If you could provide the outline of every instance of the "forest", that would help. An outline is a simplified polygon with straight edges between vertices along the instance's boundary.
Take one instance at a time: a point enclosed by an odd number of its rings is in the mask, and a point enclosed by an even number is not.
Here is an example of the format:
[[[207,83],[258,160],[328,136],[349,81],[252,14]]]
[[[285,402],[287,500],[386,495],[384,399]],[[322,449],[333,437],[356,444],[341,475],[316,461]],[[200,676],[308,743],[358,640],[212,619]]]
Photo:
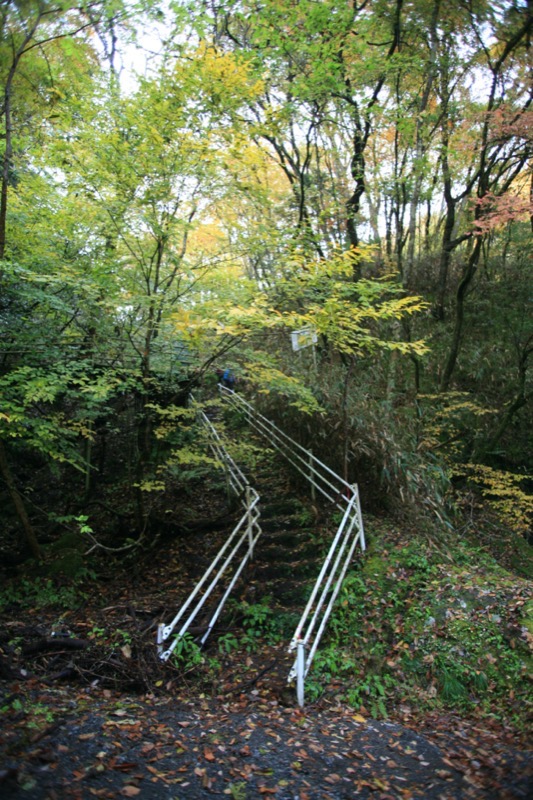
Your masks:
[[[514,612],[529,610],[513,658],[533,635],[532,602],[524,599],[531,568],[532,379],[531,244],[533,217],[531,42],[531,0],[51,0],[0,0],[0,513],[1,609],[36,609],[36,586],[53,593],[99,584],[101,576],[149,560],[162,543],[206,523],[206,500],[216,467],[190,405],[190,394],[218,415],[216,385],[223,370],[232,369],[236,390],[350,483],[358,483],[370,535],[373,575],[385,576],[384,561],[399,535],[408,570],[430,570],[431,558],[505,571],[506,592],[521,587]],[[221,429],[235,458],[250,469],[272,454],[229,419]],[[376,714],[383,713],[392,685],[380,677],[368,689]],[[314,344],[294,352],[290,334],[310,334]],[[15,657],[7,638],[0,647],[0,666]]]

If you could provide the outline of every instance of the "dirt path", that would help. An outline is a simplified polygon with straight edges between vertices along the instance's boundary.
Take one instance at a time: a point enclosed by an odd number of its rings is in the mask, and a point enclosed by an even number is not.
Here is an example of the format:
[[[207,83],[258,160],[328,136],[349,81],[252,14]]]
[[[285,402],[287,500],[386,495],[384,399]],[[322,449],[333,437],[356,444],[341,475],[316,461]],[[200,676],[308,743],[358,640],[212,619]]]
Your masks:
[[[264,699],[259,692],[241,696],[232,704],[202,699],[191,702],[168,697],[131,697],[93,690],[78,693],[35,686],[22,705],[15,685],[4,684],[3,727],[1,735],[0,794],[5,800],[18,797],[33,800],[139,797],[143,800],[170,798],[177,800],[224,796],[239,800],[272,797],[281,800],[338,800],[345,798],[384,800],[489,800],[528,798],[533,787],[529,754],[502,740],[501,735],[451,718],[427,720],[428,730],[420,733],[396,723],[366,719],[344,707],[309,708],[304,712]]]

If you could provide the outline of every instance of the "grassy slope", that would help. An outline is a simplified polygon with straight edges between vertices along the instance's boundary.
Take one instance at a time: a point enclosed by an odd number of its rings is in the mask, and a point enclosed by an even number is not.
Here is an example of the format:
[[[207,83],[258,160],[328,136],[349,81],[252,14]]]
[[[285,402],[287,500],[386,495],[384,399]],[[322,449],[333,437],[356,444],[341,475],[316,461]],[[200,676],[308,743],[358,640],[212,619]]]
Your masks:
[[[313,692],[318,695],[325,683],[337,689],[351,703],[375,715],[390,713],[412,714],[442,707],[464,713],[495,717],[514,728],[525,729],[531,705],[531,679],[533,632],[533,602],[531,598],[531,582],[502,567],[484,548],[467,541],[450,541],[451,556],[412,532],[400,532],[377,520],[367,522],[369,545],[365,558],[346,581],[331,625],[328,644],[319,655],[313,669]],[[506,549],[509,563],[520,551],[524,570],[531,562],[531,549],[516,540],[507,542]]]

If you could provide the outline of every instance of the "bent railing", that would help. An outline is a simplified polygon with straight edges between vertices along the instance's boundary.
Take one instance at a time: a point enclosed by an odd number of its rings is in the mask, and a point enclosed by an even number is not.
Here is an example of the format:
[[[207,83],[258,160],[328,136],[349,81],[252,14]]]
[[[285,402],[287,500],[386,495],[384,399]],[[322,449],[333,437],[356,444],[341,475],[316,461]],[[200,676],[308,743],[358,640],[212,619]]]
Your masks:
[[[198,418],[207,431],[209,446],[215,457],[224,467],[229,485],[238,498],[245,512],[207,570],[173,620],[168,624],[161,623],[158,628],[157,639],[158,652],[161,660],[165,661],[169,659],[179,640],[186,632],[231,565],[240,557],[231,579],[208,623],[200,642],[202,646],[211,632],[230,594],[249,560],[253,555],[254,547],[261,533],[259,522],[259,495],[249,484],[246,478],[225,449],[218,433],[208,418],[202,410],[198,410]],[[182,619],[183,621],[172,643],[165,650],[164,645]],[[199,597],[205,585],[205,592]]]
[[[304,706],[304,683],[329,618],[357,544],[365,551],[366,543],[357,484],[349,484],[309,451],[293,440],[273,423],[258,412],[237,393],[220,384],[219,389],[222,397],[234,407],[243,412],[249,424],[277,450],[323,495],[344,513],[312,592],[289,646],[289,653],[296,651],[296,657],[288,678],[288,683],[295,681],[299,706]]]

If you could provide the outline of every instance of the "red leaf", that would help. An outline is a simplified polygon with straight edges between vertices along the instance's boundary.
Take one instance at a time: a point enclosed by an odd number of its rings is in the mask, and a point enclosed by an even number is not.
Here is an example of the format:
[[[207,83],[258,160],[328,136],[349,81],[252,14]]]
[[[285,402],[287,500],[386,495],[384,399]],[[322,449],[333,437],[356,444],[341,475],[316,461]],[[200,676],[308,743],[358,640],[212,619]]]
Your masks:
[[[205,747],[203,752],[204,756],[204,757],[207,761],[212,762],[216,760],[215,756],[212,751],[212,750],[206,747]]]

